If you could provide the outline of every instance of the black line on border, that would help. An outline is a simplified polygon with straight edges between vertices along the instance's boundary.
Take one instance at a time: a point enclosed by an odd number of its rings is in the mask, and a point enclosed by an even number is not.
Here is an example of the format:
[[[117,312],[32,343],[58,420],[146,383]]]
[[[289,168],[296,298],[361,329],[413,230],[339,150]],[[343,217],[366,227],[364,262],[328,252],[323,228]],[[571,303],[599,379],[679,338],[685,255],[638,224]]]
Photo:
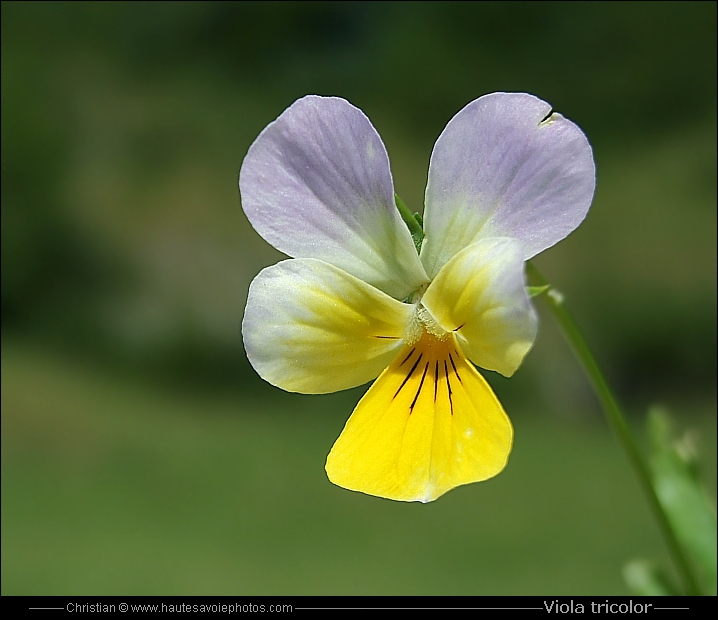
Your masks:
[[[427,362],[424,369],[421,381],[415,396],[410,406],[410,414],[411,414],[416,403],[422,388],[429,366],[429,362]]]
[[[405,362],[411,358],[413,354],[416,350],[415,346],[409,353],[406,357],[400,364],[399,366],[402,366]]]
[[[448,397],[450,402],[451,412],[452,417],[453,415],[453,405],[452,392],[446,360],[444,360],[445,377],[447,385]]]
[[[453,359],[453,357],[449,351],[449,356],[451,364],[456,375],[459,381],[459,382],[463,384],[463,382],[459,374]]]
[[[395,394],[392,398],[392,402],[404,386],[412,375],[415,370],[420,362],[422,358],[423,354],[420,354],[418,358],[414,364],[406,377],[402,383],[397,390]]]

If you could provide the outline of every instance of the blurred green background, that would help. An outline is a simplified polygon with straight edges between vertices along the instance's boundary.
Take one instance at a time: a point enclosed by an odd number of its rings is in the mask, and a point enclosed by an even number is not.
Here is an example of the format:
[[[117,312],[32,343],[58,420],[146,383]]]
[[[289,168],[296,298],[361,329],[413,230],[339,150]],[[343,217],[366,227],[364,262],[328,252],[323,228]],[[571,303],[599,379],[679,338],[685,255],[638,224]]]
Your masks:
[[[2,594],[627,594],[620,568],[635,556],[668,565],[667,554],[626,460],[608,430],[586,381],[545,312],[535,348],[515,378],[488,377],[516,425],[515,449],[506,472],[489,482],[463,487],[428,505],[395,503],[336,488],[324,477],[324,459],[364,388],[320,397],[287,394],[258,380],[244,356],[239,326],[249,283],[259,270],[282,257],[252,230],[241,209],[236,180],[243,156],[258,133],[296,99],[308,93],[342,96],[366,111],[387,144],[398,192],[412,209],[420,210],[432,144],[450,118],[468,102],[490,91],[523,91],[536,94],[584,129],[594,147],[599,183],[588,219],[572,236],[536,260],[544,275],[562,291],[642,437],[647,406],[660,402],[673,412],[679,430],[695,429],[709,491],[715,498],[716,344],[716,3],[363,3],[38,3],[2,2]]]

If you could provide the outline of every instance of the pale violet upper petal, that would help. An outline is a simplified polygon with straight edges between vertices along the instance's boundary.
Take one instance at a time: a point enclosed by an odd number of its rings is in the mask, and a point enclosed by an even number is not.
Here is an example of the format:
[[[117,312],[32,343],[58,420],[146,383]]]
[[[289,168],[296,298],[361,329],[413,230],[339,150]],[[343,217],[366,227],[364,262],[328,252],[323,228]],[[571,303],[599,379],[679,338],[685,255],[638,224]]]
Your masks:
[[[260,271],[250,286],[242,327],[245,348],[249,361],[261,377],[270,383],[288,391],[307,393],[328,393],[357,386],[376,378],[390,363],[402,345],[405,332],[414,311],[414,306],[402,303],[337,267],[316,259],[289,259]]]
[[[342,98],[307,96],[298,100],[262,131],[247,153],[241,168],[239,182],[244,211],[256,231],[273,246],[292,257],[317,258],[332,264],[376,287],[397,299],[402,299],[428,280],[415,250],[409,231],[402,221],[394,202],[394,191],[388,156],[381,138],[363,112]]]
[[[523,258],[528,259],[561,240],[576,228],[587,214],[595,189],[595,167],[591,148],[584,134],[574,123],[551,111],[551,106],[533,95],[518,93],[494,93],[479,98],[466,106],[450,121],[436,142],[431,158],[425,202],[424,220],[426,232],[421,258],[427,272],[432,279],[451,257],[470,244],[487,237],[509,237],[521,240]]]
[[[465,355],[478,366],[510,377],[519,366],[535,340],[537,329],[537,317],[525,289],[522,248],[518,240],[506,238],[486,238],[465,248],[447,262],[425,292],[421,302],[440,326],[447,332],[453,332]]]

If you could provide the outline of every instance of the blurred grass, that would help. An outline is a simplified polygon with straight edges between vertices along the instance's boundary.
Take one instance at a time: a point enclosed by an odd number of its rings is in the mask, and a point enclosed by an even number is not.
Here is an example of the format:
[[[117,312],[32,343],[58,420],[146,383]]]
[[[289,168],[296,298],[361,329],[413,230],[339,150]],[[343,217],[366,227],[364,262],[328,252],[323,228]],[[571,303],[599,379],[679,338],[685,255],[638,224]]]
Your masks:
[[[2,503],[3,594],[420,594],[627,595],[620,569],[630,558],[643,557],[668,565],[659,539],[622,454],[602,424],[580,418],[559,421],[538,409],[515,415],[516,445],[507,470],[494,480],[461,488],[430,505],[394,503],[339,489],[325,480],[323,461],[357,398],[357,390],[325,397],[244,398],[233,395],[168,392],[138,380],[124,379],[19,342],[5,341],[2,348],[3,472]],[[696,424],[702,438],[715,435],[715,418],[695,411],[681,411],[681,425]],[[715,472],[715,445],[708,440],[704,462]]]

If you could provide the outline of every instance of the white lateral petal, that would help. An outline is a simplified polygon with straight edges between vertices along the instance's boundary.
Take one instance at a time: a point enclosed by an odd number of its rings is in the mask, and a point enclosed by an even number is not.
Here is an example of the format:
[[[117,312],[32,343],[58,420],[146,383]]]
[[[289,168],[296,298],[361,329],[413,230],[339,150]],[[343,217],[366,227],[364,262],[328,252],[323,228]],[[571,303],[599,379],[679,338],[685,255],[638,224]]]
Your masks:
[[[508,237],[519,239],[523,245],[523,258],[528,259],[563,239],[579,225],[588,211],[595,189],[595,169],[591,147],[582,131],[572,122],[555,113],[549,116],[552,106],[532,95],[520,93],[493,93],[471,102],[451,120],[436,142],[431,158],[426,195],[424,220],[426,231],[421,257],[427,273],[432,278],[455,253],[484,237]]]
[[[250,286],[242,327],[244,342],[249,361],[261,377],[270,383],[288,391],[306,393],[327,393],[358,386],[377,377],[390,363],[402,345],[405,330],[415,307],[402,303],[333,265],[314,259],[294,259],[283,261],[260,272]]]
[[[387,152],[377,132],[363,112],[342,99],[307,96],[295,102],[275,121],[266,127],[249,149],[241,168],[239,183],[244,211],[256,231],[273,246],[292,257],[306,257],[324,260],[369,283],[397,299],[402,299],[428,280],[416,253],[412,239],[395,206],[393,184]]]
[[[478,366],[510,376],[514,373],[533,344],[537,330],[537,318],[525,289],[521,242],[506,238],[482,239],[458,253],[443,267],[422,298],[422,303],[444,330],[454,333],[465,355]]]

